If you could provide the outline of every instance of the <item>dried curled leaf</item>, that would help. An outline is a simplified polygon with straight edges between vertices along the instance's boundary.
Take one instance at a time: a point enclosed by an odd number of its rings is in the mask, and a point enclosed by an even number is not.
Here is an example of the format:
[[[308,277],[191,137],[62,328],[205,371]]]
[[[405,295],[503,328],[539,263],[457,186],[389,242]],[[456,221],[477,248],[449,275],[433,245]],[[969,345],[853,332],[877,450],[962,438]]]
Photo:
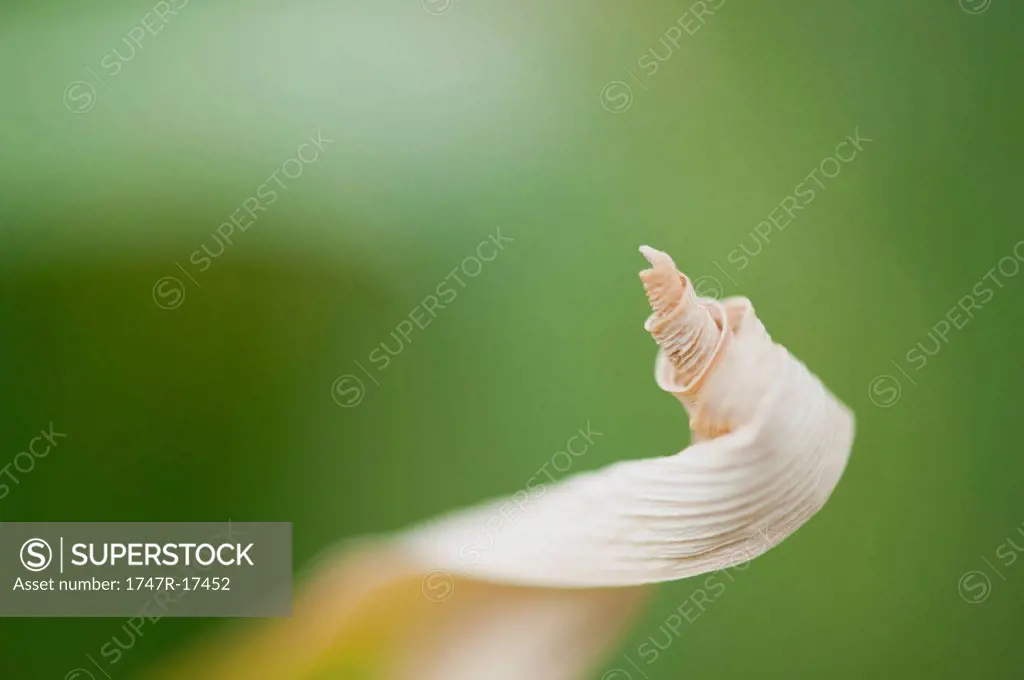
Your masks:
[[[652,267],[641,274],[653,312],[645,325],[660,347],[655,369],[658,386],[679,398],[688,412],[695,442],[678,454],[624,462],[570,478],[529,501],[515,522],[507,525],[487,550],[466,551],[490,520],[516,499],[506,498],[456,512],[403,533],[341,549],[316,569],[290,620],[265,624],[167,669],[157,677],[223,680],[356,677],[430,680],[581,679],[601,661],[653,583],[684,578],[744,563],[780,543],[822,507],[842,475],[853,440],[853,417],[802,364],[769,338],[747,298],[731,298],[722,302],[701,298],[665,253],[643,247]]]

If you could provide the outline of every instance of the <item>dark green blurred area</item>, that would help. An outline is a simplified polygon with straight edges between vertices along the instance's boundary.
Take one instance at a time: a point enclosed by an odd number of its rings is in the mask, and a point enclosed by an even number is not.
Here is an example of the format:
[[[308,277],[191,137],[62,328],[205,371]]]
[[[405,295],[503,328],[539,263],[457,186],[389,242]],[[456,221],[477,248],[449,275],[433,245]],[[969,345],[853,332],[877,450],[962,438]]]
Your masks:
[[[434,16],[419,2],[188,3],[110,76],[100,64],[154,5],[146,0],[79,5],[14,3],[0,10],[0,298],[4,391],[0,467],[50,423],[67,437],[0,500],[3,521],[130,520],[293,521],[297,567],[340,538],[394,530],[439,512],[519,489],[586,422],[606,435],[570,472],[677,451],[687,443],[686,420],[676,402],[655,388],[638,244],[666,249],[692,277],[752,299],[771,334],[805,362],[857,414],[858,434],[847,473],[826,509],[789,541],[745,569],[668,647],[661,625],[699,586],[696,580],[669,584],[608,663],[641,678],[1019,678],[1024,659],[1024,558],[1007,564],[995,555],[1009,539],[1024,547],[1024,465],[1020,424],[1024,275],[998,275],[1002,287],[917,370],[905,358],[919,344],[934,349],[933,328],[1024,236],[1020,214],[1024,5],[1010,0],[727,1],[691,35],[684,32],[652,76],[637,65],[693,6],[690,2],[458,2]],[[3,679],[65,678],[121,631],[122,620],[0,620]],[[179,270],[233,211],[317,129],[335,142],[193,283]],[[367,359],[400,322],[497,228],[513,241],[380,372]],[[777,205],[855,129],[872,141],[741,271],[728,258]],[[218,622],[163,619],[106,672],[124,679]],[[342,409],[331,396],[334,380],[350,373],[366,382],[359,406]],[[154,304],[154,284],[167,275],[183,280],[186,298],[173,310]],[[623,100],[601,97],[613,80],[631,87],[631,106],[613,114]],[[665,648],[650,665],[636,651],[654,638]],[[93,100],[63,97],[77,80],[93,87]]]

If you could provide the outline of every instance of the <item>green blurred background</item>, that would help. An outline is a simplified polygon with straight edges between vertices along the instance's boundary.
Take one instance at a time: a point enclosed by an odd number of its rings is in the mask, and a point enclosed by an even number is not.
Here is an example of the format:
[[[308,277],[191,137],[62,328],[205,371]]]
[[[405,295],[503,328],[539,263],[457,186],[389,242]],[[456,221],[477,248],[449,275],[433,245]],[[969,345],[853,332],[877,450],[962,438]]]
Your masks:
[[[110,0],[93,4],[8,2],[0,12],[0,346],[4,392],[0,465],[6,465],[49,423],[68,436],[0,499],[1,520],[284,520],[294,522],[297,568],[338,539],[397,529],[442,511],[519,489],[586,422],[605,434],[570,473],[678,450],[689,436],[678,404],[653,386],[653,343],[641,326],[648,310],[637,277],[641,242],[667,250],[709,292],[750,296],[773,336],[801,358],[857,414],[857,439],[846,475],[826,509],[794,537],[747,569],[668,647],[661,625],[699,586],[697,580],[667,584],[604,669],[627,668],[634,678],[1019,678],[1024,664],[1024,559],[1005,560],[1008,539],[1024,547],[1024,464],[1020,444],[1024,275],[999,275],[991,300],[937,346],[932,328],[1024,238],[1020,214],[1024,5],[1012,0],[725,1],[691,2],[525,1],[169,2],[178,12],[134,46],[123,41],[154,7],[150,0]],[[4,679],[63,679],[121,631],[122,620],[0,620]],[[316,130],[335,142],[202,274],[188,260],[222,223]],[[405,317],[498,227],[512,242],[379,372],[367,358]],[[728,259],[736,248],[759,249],[753,229],[856,129],[871,142],[741,269]],[[124,679],[220,622],[163,619],[105,672]],[[364,380],[360,404],[344,409],[331,385],[347,374]],[[185,287],[173,310],[153,287],[169,275]],[[637,650],[654,638],[664,649],[649,665]],[[922,368],[906,359],[919,342],[932,351]]]

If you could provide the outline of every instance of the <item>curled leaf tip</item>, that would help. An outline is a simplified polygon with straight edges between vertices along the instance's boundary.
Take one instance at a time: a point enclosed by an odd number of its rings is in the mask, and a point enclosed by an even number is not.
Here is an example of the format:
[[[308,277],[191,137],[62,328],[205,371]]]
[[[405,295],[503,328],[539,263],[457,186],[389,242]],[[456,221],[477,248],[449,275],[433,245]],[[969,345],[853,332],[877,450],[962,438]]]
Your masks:
[[[679,271],[669,255],[648,246],[641,246],[640,251],[653,266],[640,274],[652,312],[645,325],[665,354],[675,369],[675,381],[682,386],[690,385],[703,372],[714,354],[723,330],[715,321],[707,306],[701,304],[688,278]]]
[[[652,266],[658,266],[659,263],[664,263],[674,269],[675,269],[675,264],[670,257],[665,253],[647,245],[641,245],[639,248],[640,253],[648,260]]]
[[[639,272],[650,304],[655,314],[665,314],[679,303],[685,292],[682,280],[674,262],[667,254],[647,246],[641,246],[640,251],[653,267]]]

